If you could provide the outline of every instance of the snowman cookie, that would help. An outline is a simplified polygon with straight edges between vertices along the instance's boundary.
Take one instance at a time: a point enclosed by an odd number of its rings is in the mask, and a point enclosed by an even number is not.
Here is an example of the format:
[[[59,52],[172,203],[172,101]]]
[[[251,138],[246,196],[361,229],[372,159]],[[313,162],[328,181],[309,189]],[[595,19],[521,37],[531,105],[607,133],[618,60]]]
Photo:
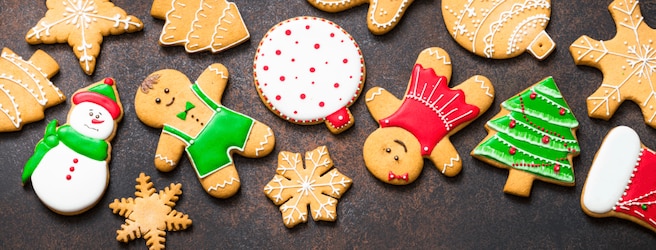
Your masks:
[[[109,171],[108,166],[111,156],[111,147],[109,143],[116,133],[118,122],[123,118],[123,108],[119,98],[115,82],[111,77],[93,84],[74,93],[72,97],[73,105],[69,112],[66,125],[58,126],[58,120],[53,120],[47,125],[43,139],[38,142],[32,155],[25,165],[22,177],[23,185],[30,179],[33,188],[39,199],[50,209],[60,214],[67,215],[74,215],[82,213],[94,206],[104,194],[109,180]]]
[[[160,70],[149,75],[142,83],[135,97],[135,110],[138,117],[144,124],[156,128],[163,128],[155,154],[154,162],[157,169],[166,172],[173,170],[179,162],[185,150],[205,191],[212,196],[219,198],[227,198],[235,194],[240,186],[240,180],[232,158],[233,153],[252,158],[267,156],[273,150],[275,142],[274,134],[270,127],[250,117],[227,108],[220,102],[228,80],[228,71],[222,64],[213,64],[208,67],[193,84],[182,72],[170,69]]]
[[[358,97],[364,84],[365,74],[365,65],[359,46],[347,32],[331,21],[314,17],[296,17],[282,22],[271,28],[261,41],[256,53],[253,66],[254,82],[261,99],[270,110],[280,117],[297,124],[308,125],[324,123],[334,135],[345,131],[353,125],[354,119],[348,108]]]
[[[443,49],[434,47],[426,49],[420,53],[413,70],[404,99],[399,99],[383,88],[375,87],[366,92],[366,104],[372,116],[381,125],[365,141],[363,151],[365,165],[374,176],[384,182],[396,185],[406,185],[416,180],[421,172],[426,158],[433,162],[440,172],[447,176],[455,176],[460,172],[462,164],[460,156],[448,138],[463,128],[486,111],[494,100],[494,88],[485,76],[476,75],[459,85],[452,88],[447,87],[451,77],[452,68],[449,56]]]

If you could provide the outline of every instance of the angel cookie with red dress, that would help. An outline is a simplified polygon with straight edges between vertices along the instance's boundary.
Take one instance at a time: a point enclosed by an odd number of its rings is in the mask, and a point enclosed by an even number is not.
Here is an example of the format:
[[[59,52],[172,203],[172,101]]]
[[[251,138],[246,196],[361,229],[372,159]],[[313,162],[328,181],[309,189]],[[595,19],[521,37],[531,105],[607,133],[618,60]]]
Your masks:
[[[399,99],[383,88],[375,87],[366,92],[366,104],[372,116],[381,125],[365,140],[363,153],[365,164],[370,172],[381,181],[396,185],[406,185],[416,180],[421,172],[426,158],[433,162],[440,172],[447,176],[455,176],[460,172],[462,164],[460,156],[448,138],[463,128],[486,111],[494,100],[494,89],[487,77],[476,75],[456,87],[449,88],[448,84],[451,77],[452,67],[448,54],[440,48],[432,47],[421,52],[413,68],[411,77],[404,98]]]
[[[182,72],[170,69],[160,70],[149,75],[142,83],[135,97],[135,109],[138,117],[144,124],[156,128],[163,128],[155,155],[154,162],[157,169],[166,172],[173,170],[178,164],[185,150],[204,189],[209,194],[218,198],[228,198],[235,194],[240,186],[239,178],[232,157],[233,153],[252,158],[267,156],[272,151],[275,143],[273,132],[268,126],[245,115],[227,108],[220,103],[222,95],[227,85],[228,70],[221,64],[213,64],[208,67],[193,84]]]

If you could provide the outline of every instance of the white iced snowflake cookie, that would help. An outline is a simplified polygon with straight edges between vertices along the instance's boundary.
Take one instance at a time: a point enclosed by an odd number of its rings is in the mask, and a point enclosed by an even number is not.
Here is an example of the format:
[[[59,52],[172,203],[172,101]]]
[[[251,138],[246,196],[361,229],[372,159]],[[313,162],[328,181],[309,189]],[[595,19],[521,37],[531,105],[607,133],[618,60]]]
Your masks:
[[[365,65],[359,46],[347,32],[329,20],[313,17],[296,17],[282,22],[271,28],[261,41],[256,53],[253,66],[255,85],[262,100],[268,108],[280,117],[294,123],[307,125],[325,122],[331,133],[339,134],[353,125],[354,119],[348,108],[358,97],[363,87],[365,76]]]
[[[482,57],[498,59],[505,59],[515,57],[527,51],[537,59],[542,60],[551,54],[555,48],[555,43],[545,31],[550,19],[551,10],[550,0],[496,0],[492,1],[478,0],[463,1],[459,0],[442,0],[442,7],[443,18],[450,35],[463,47],[473,53]]]

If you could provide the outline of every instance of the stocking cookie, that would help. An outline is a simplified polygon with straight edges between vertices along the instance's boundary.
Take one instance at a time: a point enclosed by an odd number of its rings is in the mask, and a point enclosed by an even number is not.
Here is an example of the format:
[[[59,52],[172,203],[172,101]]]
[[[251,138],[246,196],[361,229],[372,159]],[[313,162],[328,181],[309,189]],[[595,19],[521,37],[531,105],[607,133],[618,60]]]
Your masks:
[[[214,53],[222,51],[238,45],[249,39],[250,35],[244,23],[237,7],[234,3],[223,0],[154,0],[151,10],[151,15],[156,18],[166,20],[159,39],[160,45],[183,45],[188,53],[198,52],[208,50]]]
[[[123,110],[114,80],[106,77],[104,80],[91,85],[74,93],[72,97],[73,105],[68,114],[68,123],[58,127],[58,120],[53,120],[47,125],[43,139],[38,142],[32,155],[25,165],[22,177],[23,184],[31,179],[32,186],[39,199],[51,210],[64,215],[72,215],[79,214],[91,208],[98,202],[105,192],[109,179],[109,172],[108,165],[111,158],[111,147],[109,143],[116,133],[118,122],[123,118]]]
[[[185,150],[205,191],[216,198],[227,198],[235,194],[240,186],[239,177],[232,158],[233,153],[252,158],[267,156],[272,151],[275,143],[273,132],[268,126],[245,115],[227,108],[219,102],[227,85],[228,77],[228,70],[222,64],[213,64],[208,67],[193,84],[179,71],[167,69],[154,72],[143,81],[135,97],[135,110],[138,117],[143,123],[153,128],[163,128],[154,158],[155,165],[158,170],[167,172],[173,170],[177,165]]]
[[[645,23],[640,10],[639,1],[617,0],[611,3],[608,8],[616,24],[617,33],[613,39],[606,41],[600,41],[594,40],[587,36],[582,36],[570,46],[570,52],[576,64],[594,67],[602,71],[604,77],[601,85],[587,100],[588,116],[606,120],[610,119],[615,112],[625,100],[630,100],[638,104],[641,109],[645,122],[650,126],[656,128],[656,85],[654,81],[656,74],[654,61],[655,57],[653,40],[656,36],[656,32]]]
[[[460,156],[448,138],[463,128],[485,112],[493,102],[494,89],[487,77],[476,75],[454,88],[447,87],[451,77],[452,67],[448,54],[440,48],[428,48],[421,52],[413,69],[406,93],[403,99],[398,99],[389,92],[379,87],[371,88],[366,95],[366,104],[372,116],[381,125],[365,140],[363,153],[365,164],[370,172],[381,181],[396,185],[406,185],[417,179],[423,167],[425,157],[433,162],[439,171],[447,176],[455,176],[460,172],[462,164]]]
[[[312,17],[297,17],[282,22],[270,29],[260,43],[254,61],[254,73],[255,85],[262,100],[268,108],[280,117],[294,123],[306,125],[324,123],[333,134],[341,133],[353,125],[354,119],[348,108],[358,97],[364,84],[365,74],[364,60],[358,45],[348,33],[332,22],[324,19]]]
[[[66,97],[50,80],[59,70],[59,66],[56,61],[43,51],[37,50],[30,59],[26,61],[9,49],[4,48],[0,57],[0,132],[8,132],[21,130],[24,124],[37,121],[44,118],[44,109],[54,106],[65,101]]]
[[[527,51],[537,59],[543,60],[555,50],[555,43],[545,31],[550,19],[551,9],[550,0],[504,0],[496,1],[474,0],[465,1],[459,0],[442,0],[442,11],[445,25],[450,34],[462,47],[479,56],[488,58],[503,59],[515,57]]]
[[[530,195],[532,184],[535,179],[566,186],[573,186],[575,179],[572,158],[580,154],[580,148],[575,133],[579,124],[552,78],[548,77],[529,88],[502,103],[500,112],[485,125],[488,135],[470,154],[474,157],[487,163],[510,171],[508,179],[503,189],[506,193],[526,197]]]
[[[367,22],[369,30],[376,35],[382,35],[392,30],[398,23],[403,16],[406,10],[414,0],[308,0],[309,3],[318,9],[329,12],[339,12],[353,8],[366,3],[369,3],[369,9],[367,13]]]
[[[143,24],[136,16],[127,15],[124,10],[116,6],[108,0],[46,0],[48,10],[43,18],[26,35],[26,41],[30,44],[39,44],[68,43],[79,60],[80,65],[86,74],[90,75],[95,71],[96,59],[99,54],[103,36],[114,35],[139,31],[143,28]]]
[[[642,144],[638,135],[632,128],[620,126],[613,129],[607,134],[594,159],[582,191],[581,204],[583,211],[587,214],[594,217],[617,217],[633,221],[656,232],[656,177],[656,152],[647,148]]]

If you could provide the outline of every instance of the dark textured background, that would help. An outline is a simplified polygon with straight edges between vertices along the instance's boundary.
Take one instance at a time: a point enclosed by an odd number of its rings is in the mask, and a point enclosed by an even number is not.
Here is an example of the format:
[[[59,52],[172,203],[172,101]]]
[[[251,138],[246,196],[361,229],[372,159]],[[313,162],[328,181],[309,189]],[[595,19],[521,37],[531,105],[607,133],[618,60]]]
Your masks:
[[[24,36],[46,12],[45,1],[0,0],[0,47],[8,47],[27,59],[36,49],[43,49],[60,63],[61,71],[52,80],[68,96],[78,89],[109,76],[116,79],[126,114],[113,141],[110,185],[99,204],[84,214],[71,217],[55,214],[42,205],[29,184],[24,187],[19,184],[22,169],[47,123],[53,119],[65,121],[70,101],[47,110],[45,120],[26,125],[21,132],[0,134],[0,247],[5,248],[145,248],[144,239],[138,239],[127,244],[115,241],[115,232],[123,222],[123,217],[113,214],[107,205],[116,198],[134,196],[135,179],[141,171],[151,176],[156,188],[160,189],[173,182],[182,183],[183,193],[175,209],[190,215],[194,225],[188,230],[168,233],[166,245],[172,249],[187,248],[351,248],[402,248],[407,247],[438,248],[652,248],[656,246],[655,233],[629,221],[613,218],[593,219],[582,212],[579,203],[582,187],[596,151],[608,130],[618,125],[627,125],[635,129],[648,147],[656,149],[656,130],[644,125],[638,106],[627,101],[609,121],[588,118],[585,100],[602,82],[602,74],[597,69],[575,65],[567,48],[577,37],[586,34],[599,41],[614,38],[615,26],[607,9],[610,0],[553,1],[552,20],[547,29],[559,47],[551,56],[540,62],[526,54],[510,60],[488,60],[469,53],[457,45],[446,32],[438,0],[418,0],[410,6],[400,24],[387,35],[373,36],[365,26],[366,5],[336,14],[319,11],[303,0],[235,0],[251,34],[250,41],[217,55],[206,52],[189,55],[180,47],[160,47],[157,42],[164,21],[149,16],[151,0],[116,0],[112,2],[144,21],[144,31],[105,38],[94,76],[85,76],[68,44],[31,46],[24,41]],[[396,187],[379,182],[366,171],[361,155],[364,139],[378,126],[369,114],[361,97],[351,108],[357,122],[351,129],[339,135],[333,135],[323,125],[303,126],[288,123],[271,113],[261,102],[253,85],[252,60],[258,43],[268,29],[280,21],[300,15],[318,16],[332,20],[349,32],[361,46],[367,68],[365,90],[380,85],[400,97],[403,93],[418,53],[426,47],[440,46],[450,53],[454,69],[451,86],[477,74],[486,75],[496,87],[496,100],[488,112],[452,138],[463,159],[463,170],[456,178],[443,177],[431,163],[426,163],[421,177],[410,185]],[[203,191],[186,156],[177,169],[169,173],[157,172],[152,162],[160,131],[144,126],[134,114],[133,98],[138,84],[150,73],[163,68],[179,69],[193,81],[210,63],[221,62],[231,71],[230,82],[223,99],[223,105],[262,121],[273,128],[277,139],[275,151],[263,159],[249,159],[237,156],[235,162],[241,178],[241,191],[226,201],[213,198]],[[509,171],[491,167],[467,155],[485,135],[484,123],[497,113],[502,101],[549,75],[553,76],[580,122],[578,133],[582,152],[575,160],[576,187],[564,187],[535,181],[531,198],[521,198],[503,194],[502,189]],[[279,210],[263,193],[262,189],[275,173],[278,151],[304,152],[326,144],[337,168],[355,182],[338,203],[338,217],[335,223],[309,221],[290,230],[283,225]],[[656,28],[656,1],[640,3],[646,22]]]

